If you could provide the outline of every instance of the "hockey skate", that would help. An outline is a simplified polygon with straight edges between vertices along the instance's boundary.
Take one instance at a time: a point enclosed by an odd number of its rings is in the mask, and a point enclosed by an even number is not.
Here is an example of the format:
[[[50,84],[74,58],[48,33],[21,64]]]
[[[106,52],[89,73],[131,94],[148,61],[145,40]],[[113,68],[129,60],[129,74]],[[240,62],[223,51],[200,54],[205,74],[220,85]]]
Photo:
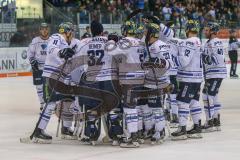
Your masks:
[[[163,129],[162,131],[158,132],[160,131],[155,132],[155,135],[154,133],[151,139],[151,143],[152,145],[156,144],[160,144],[164,142],[165,133],[163,132],[165,132]]]
[[[137,133],[132,133],[131,136],[131,138],[126,140],[127,141],[123,141],[120,143],[120,147],[125,148],[136,148],[140,147],[140,145],[137,138],[138,137]]]
[[[52,136],[49,135],[44,132],[44,130],[37,128],[32,138],[32,140],[30,136],[29,137],[21,138],[20,137],[20,142],[23,143],[32,143],[47,144],[51,144],[52,142]]]
[[[73,131],[69,128],[65,127],[62,127],[61,130],[61,139],[72,140],[77,140],[77,136],[73,135]]]
[[[173,132],[171,135],[171,139],[174,140],[185,140],[189,137],[187,137],[186,126],[179,126],[177,131]]]
[[[218,117],[213,119],[213,124],[215,128],[216,131],[221,131],[221,125],[220,118],[220,114],[218,114]]]
[[[192,129],[188,131],[187,132],[187,137],[190,138],[197,139],[202,138],[201,131],[201,125],[197,124],[194,124]]]
[[[140,144],[144,144],[144,135],[143,130],[139,130],[138,133],[138,141]]]
[[[214,132],[215,130],[213,122],[213,119],[206,121],[205,125],[201,127],[202,129],[202,133],[205,133]]]

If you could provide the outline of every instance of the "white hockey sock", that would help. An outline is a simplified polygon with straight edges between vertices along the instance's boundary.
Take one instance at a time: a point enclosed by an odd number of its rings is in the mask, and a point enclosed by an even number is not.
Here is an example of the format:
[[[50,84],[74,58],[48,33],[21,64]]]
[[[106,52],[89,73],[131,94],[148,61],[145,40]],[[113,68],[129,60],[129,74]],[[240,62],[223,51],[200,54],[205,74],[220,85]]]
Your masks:
[[[179,120],[179,125],[182,126],[186,126],[187,124],[187,122],[189,114],[189,109],[190,111],[189,106],[189,104],[187,103],[182,102],[178,101],[178,108],[179,106],[178,110]]]
[[[68,128],[72,127],[72,121],[63,121],[63,126]]]
[[[214,110],[214,102],[213,104],[214,100],[214,97],[209,95],[208,96],[205,94],[203,94],[202,97],[204,103],[204,107],[206,118],[207,121],[212,119],[213,118]]]
[[[49,102],[46,108],[44,113],[40,113],[43,114],[39,116],[41,116],[40,124],[39,122],[38,128],[43,129],[43,130],[46,129],[47,126],[51,116],[53,110],[54,112],[56,105],[56,103],[54,102]]]
[[[44,103],[43,94],[43,85],[36,85],[37,94],[41,105],[45,104]]]
[[[146,132],[147,131],[153,128],[153,120],[152,113],[152,109],[147,106],[149,105],[143,105],[142,109],[143,107],[143,121]]]
[[[123,108],[125,116],[125,122],[126,126],[125,126],[128,132],[128,133],[132,134],[130,133],[136,133],[138,130],[138,114],[137,109],[133,108],[135,109],[129,108]]]
[[[192,118],[194,124],[199,124],[199,120],[201,119],[201,115],[202,111],[199,101],[193,99],[192,101],[191,99],[190,106],[190,111]]]
[[[170,94],[170,100],[172,112],[172,114],[174,114],[178,115],[178,108],[176,98],[176,94]]]
[[[165,119],[164,115],[163,110],[162,108],[152,108],[153,118],[154,123],[155,127],[155,130],[156,132],[161,131],[164,129],[165,125]]]
[[[143,112],[142,105],[140,106],[136,106],[136,107],[138,114],[138,131],[143,130]]]

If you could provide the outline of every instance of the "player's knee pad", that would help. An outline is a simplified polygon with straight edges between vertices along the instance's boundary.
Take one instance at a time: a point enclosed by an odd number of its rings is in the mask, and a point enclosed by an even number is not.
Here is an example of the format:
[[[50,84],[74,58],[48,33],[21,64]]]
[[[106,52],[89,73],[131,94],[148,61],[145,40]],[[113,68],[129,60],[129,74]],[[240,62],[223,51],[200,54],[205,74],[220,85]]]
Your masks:
[[[200,119],[201,119],[201,115],[202,111],[199,101],[193,99],[192,101],[191,99],[190,106],[190,113],[192,117],[194,124],[198,124]]]
[[[152,108],[149,108],[148,105],[145,105],[142,107],[143,111],[143,120],[144,128],[145,130],[149,130],[152,129],[153,125],[153,121]]]
[[[162,108],[152,108],[153,119],[155,127],[155,131],[162,131],[165,126],[165,120],[164,113]]]
[[[123,108],[124,114],[124,121],[125,127],[124,127],[127,131],[129,133],[136,133],[138,130],[138,116],[137,109]]]
[[[182,126],[186,126],[190,110],[189,108],[189,104],[188,103],[184,103],[184,102],[179,101],[177,102],[178,106],[178,110],[179,120],[179,124]]]
[[[95,113],[91,111],[90,111],[86,113],[86,118],[87,118],[85,122],[85,133],[84,131],[85,136],[86,136],[93,140],[97,140],[99,138],[101,131],[101,118],[97,118],[97,113]]]
[[[109,129],[108,133],[110,137],[115,137],[119,135],[122,135],[123,134],[122,119],[123,119],[122,114],[119,110],[113,110],[107,115],[107,119],[109,126],[108,124]]]

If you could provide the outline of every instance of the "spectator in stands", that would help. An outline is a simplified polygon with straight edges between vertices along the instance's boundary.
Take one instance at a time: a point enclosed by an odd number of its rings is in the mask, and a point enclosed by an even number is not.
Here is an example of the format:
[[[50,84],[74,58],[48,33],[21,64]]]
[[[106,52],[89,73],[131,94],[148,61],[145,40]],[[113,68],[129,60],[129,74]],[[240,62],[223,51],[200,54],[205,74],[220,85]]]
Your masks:
[[[81,38],[82,39],[91,37],[91,33],[90,28],[88,25],[86,28],[86,31]]]
[[[171,8],[170,8],[168,3],[165,3],[167,4],[163,7],[162,12],[163,16],[165,21],[170,21],[172,12]]]

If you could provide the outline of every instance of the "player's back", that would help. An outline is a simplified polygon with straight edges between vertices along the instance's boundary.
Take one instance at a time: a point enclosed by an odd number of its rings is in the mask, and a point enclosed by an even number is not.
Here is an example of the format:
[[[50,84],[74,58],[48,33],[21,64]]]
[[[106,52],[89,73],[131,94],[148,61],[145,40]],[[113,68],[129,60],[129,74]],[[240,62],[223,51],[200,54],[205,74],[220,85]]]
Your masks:
[[[84,63],[87,64],[86,76],[86,80],[89,81],[105,81],[117,79],[117,71],[116,66],[113,62],[112,60],[112,56],[106,53],[104,49],[107,41],[107,38],[102,36],[95,36],[97,37],[89,38],[87,43],[81,47],[79,53],[80,55],[84,55]]]
[[[141,68],[141,62],[143,61],[144,51],[144,46],[139,39],[133,38],[135,37],[125,37],[115,44],[115,48],[110,49],[110,48],[107,50],[108,54],[113,55],[114,59],[118,66],[118,72],[119,80],[121,84],[143,84],[145,75],[145,71]],[[113,42],[108,42],[111,43],[115,43]]]
[[[216,38],[212,39],[207,42],[206,43],[204,47],[204,54],[211,56],[212,63],[211,65],[205,64],[206,68],[206,78],[226,78],[227,76],[227,71],[225,62],[224,57],[224,48],[223,43],[219,38]]]

